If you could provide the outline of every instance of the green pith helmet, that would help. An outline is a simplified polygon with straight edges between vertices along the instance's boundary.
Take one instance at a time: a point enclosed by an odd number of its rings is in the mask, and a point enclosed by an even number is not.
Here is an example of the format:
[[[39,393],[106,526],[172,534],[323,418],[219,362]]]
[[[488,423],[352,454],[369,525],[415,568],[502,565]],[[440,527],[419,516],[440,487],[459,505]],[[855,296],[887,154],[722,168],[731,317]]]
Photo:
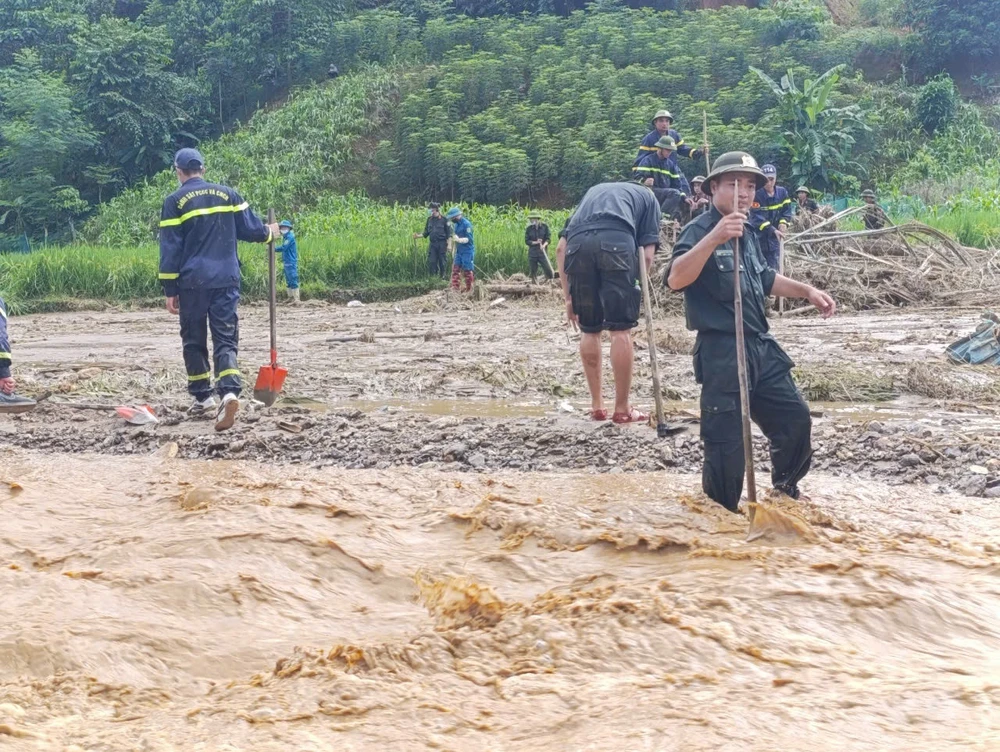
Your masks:
[[[293,225],[292,225],[291,221],[287,220],[283,220],[279,223],[279,227],[283,227],[292,228]]]
[[[809,188],[805,186],[800,186],[795,190],[796,194],[805,192],[807,195],[811,195],[811,192]]]
[[[876,198],[876,194],[870,189],[865,189],[861,194],[862,198],[870,197],[871,198]]]
[[[542,217],[540,213],[536,211],[533,211],[528,214],[528,218],[531,219],[541,219]]]
[[[733,151],[725,153],[718,157],[712,165],[712,169],[702,186],[702,192],[711,196],[711,181],[715,178],[731,173],[745,173],[754,174],[758,189],[766,183],[766,177],[758,165],[754,157],[748,153],[740,151]]]
[[[694,185],[699,183],[703,183],[705,181],[705,177],[701,175],[696,175],[691,181],[691,185]]]
[[[448,210],[447,215],[446,215],[448,219],[455,219],[463,214],[462,210],[458,207],[453,207]]]
[[[663,136],[658,140],[654,146],[658,149],[662,149],[672,151],[676,151],[676,144],[674,140],[671,136]]]
[[[651,123],[655,126],[655,121],[660,118],[663,117],[667,118],[672,124],[674,120],[674,118],[668,110],[664,109],[657,111],[653,118],[652,117]]]

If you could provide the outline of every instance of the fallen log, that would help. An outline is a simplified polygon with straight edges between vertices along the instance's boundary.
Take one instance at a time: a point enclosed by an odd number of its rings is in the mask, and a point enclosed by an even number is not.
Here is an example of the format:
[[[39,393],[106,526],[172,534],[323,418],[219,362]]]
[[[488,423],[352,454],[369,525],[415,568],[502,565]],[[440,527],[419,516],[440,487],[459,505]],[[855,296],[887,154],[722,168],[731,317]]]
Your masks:
[[[560,288],[547,285],[515,284],[494,284],[487,284],[486,288],[489,293],[502,296],[516,296],[539,295],[554,293],[558,292]]]

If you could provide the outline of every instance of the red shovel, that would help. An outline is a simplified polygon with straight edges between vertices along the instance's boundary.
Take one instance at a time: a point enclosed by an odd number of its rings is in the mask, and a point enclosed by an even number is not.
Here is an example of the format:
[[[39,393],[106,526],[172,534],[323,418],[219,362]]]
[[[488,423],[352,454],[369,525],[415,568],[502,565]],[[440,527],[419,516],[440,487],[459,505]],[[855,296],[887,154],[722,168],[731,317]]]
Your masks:
[[[277,356],[276,329],[276,270],[275,247],[273,239],[268,244],[269,276],[270,349],[270,363],[260,368],[254,390],[254,398],[269,407],[275,403],[279,397],[287,374],[287,369],[278,365]],[[268,210],[267,224],[274,225],[275,217],[273,208]]]

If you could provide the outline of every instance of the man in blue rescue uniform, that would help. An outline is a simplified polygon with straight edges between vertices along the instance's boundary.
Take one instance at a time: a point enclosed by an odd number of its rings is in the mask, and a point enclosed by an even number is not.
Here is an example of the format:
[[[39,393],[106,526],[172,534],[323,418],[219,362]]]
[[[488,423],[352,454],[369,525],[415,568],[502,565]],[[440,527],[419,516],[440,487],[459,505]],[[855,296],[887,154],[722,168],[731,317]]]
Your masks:
[[[745,152],[729,152],[717,158],[701,189],[713,201],[710,208],[685,226],[676,242],[665,280],[670,289],[684,292],[687,329],[698,331],[692,359],[696,381],[701,385],[701,435],[704,451],[702,482],[705,493],[730,511],[737,512],[745,471],[737,357],[734,294],[736,268],[733,240],[739,237],[740,259],[739,277],[741,286],[749,394],[750,417],[760,427],[771,443],[772,483],[775,489],[797,499],[799,495],[798,483],[808,471],[812,457],[810,412],[791,376],[792,361],[770,333],[765,311],[768,295],[806,299],[827,318],[837,310],[834,300],[826,293],[778,274],[764,262],[756,236],[747,221],[755,192],[766,180],[753,157]]]
[[[655,151],[647,153],[639,162],[633,172],[636,179],[654,190],[654,194],[660,197],[659,191],[670,189],[678,190],[685,198],[690,198],[691,190],[689,183],[677,164],[675,155],[676,145],[674,139],[669,136],[664,136],[655,143]]]
[[[762,252],[770,268],[779,270],[780,243],[792,217],[792,199],[785,188],[776,184],[777,174],[776,168],[770,164],[766,164],[760,169],[767,182],[756,191],[752,207],[752,224],[759,237]]]
[[[466,284],[465,292],[471,292],[474,283],[475,255],[474,235],[472,225],[468,219],[464,217],[462,210],[458,207],[452,207],[447,214],[447,219],[453,223],[455,248],[452,271],[451,284],[452,289],[459,290],[460,273],[464,278]]]
[[[11,374],[12,357],[10,343],[7,331],[7,305],[0,297],[0,414],[25,412],[34,408],[36,404],[34,400],[20,396],[14,393],[17,384]]]
[[[657,151],[656,143],[665,136],[669,136],[674,140],[677,153],[692,160],[702,159],[705,149],[694,149],[685,143],[682,137],[673,127],[673,116],[668,110],[659,110],[654,116],[652,120],[653,129],[643,139],[639,147],[638,153],[633,164],[633,171],[647,154]]]
[[[297,241],[294,232],[292,222],[286,219],[279,222],[279,228],[282,238],[281,244],[275,248],[276,253],[281,253],[282,257],[284,274],[289,297],[293,303],[300,303],[300,298]]]
[[[174,167],[181,187],[165,199],[161,212],[160,231],[160,279],[163,286],[168,312],[179,316],[184,359],[188,380],[188,390],[195,400],[192,411],[199,412],[216,408],[207,343],[208,328],[212,334],[216,388],[221,399],[217,412],[215,428],[218,432],[232,428],[238,411],[242,384],[237,362],[239,336],[237,311],[240,294],[240,266],[237,254],[237,241],[267,243],[279,234],[278,224],[265,225],[233,188],[204,181],[205,162],[196,149],[186,148],[176,152]]]

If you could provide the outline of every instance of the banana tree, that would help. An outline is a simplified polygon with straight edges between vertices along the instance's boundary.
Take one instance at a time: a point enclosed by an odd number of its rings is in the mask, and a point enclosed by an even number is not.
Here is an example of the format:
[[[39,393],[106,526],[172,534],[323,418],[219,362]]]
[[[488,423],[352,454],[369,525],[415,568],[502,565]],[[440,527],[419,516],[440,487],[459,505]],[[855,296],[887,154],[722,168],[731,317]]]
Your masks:
[[[778,110],[785,128],[780,145],[789,159],[793,181],[824,190],[835,190],[854,181],[850,173],[863,173],[863,166],[851,159],[857,132],[871,130],[866,122],[866,112],[858,105],[832,106],[831,97],[837,90],[841,70],[846,66],[840,65],[830,69],[815,79],[806,79],[801,89],[796,83],[791,69],[777,82],[758,68],[751,67],[752,71],[773,91],[779,102]]]

